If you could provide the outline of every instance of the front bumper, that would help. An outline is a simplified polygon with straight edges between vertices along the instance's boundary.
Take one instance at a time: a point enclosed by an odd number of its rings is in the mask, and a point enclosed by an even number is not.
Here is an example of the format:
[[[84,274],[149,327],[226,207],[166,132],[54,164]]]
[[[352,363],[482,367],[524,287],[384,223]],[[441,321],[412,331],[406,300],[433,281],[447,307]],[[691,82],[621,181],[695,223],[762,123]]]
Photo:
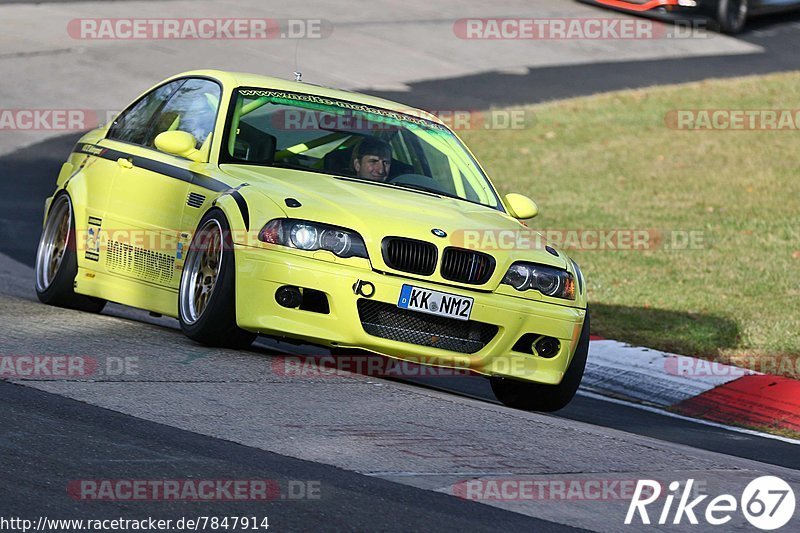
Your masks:
[[[698,0],[695,5],[688,5],[684,1],[683,5],[677,0],[641,0],[637,1],[623,0],[578,0],[584,3],[621,12],[634,14],[665,21],[685,21],[689,19],[706,20],[712,15],[713,11],[710,6],[713,2]]]
[[[424,364],[470,370],[480,374],[508,377],[547,384],[560,384],[576,348],[586,312],[582,309],[557,305],[504,294],[479,292],[381,273],[347,264],[325,261],[291,253],[235,245],[237,321],[240,328],[266,334],[291,337],[316,344],[349,348],[360,348],[391,357]],[[394,340],[368,334],[362,325],[358,309],[358,300],[364,298],[353,291],[358,280],[372,283],[376,289],[368,300],[396,306],[403,283],[475,299],[470,320],[497,326],[497,333],[478,351],[468,354]],[[275,293],[281,287],[287,285],[320,291],[326,295],[330,308],[328,314],[283,307],[276,302]],[[555,357],[547,358],[511,350],[519,339],[527,332],[557,338],[561,346]]]

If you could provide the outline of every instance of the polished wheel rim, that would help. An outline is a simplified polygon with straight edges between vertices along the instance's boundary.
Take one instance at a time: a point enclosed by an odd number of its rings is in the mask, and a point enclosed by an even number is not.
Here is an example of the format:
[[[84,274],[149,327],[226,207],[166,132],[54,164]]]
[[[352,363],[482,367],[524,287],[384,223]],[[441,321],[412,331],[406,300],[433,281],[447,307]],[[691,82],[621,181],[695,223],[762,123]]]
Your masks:
[[[180,294],[180,308],[183,320],[189,324],[193,324],[200,318],[207,307],[212,295],[219,276],[223,255],[223,249],[222,228],[217,220],[209,220],[201,228],[193,240],[188,263],[184,267],[182,275]]]
[[[50,287],[62,264],[68,243],[71,226],[72,215],[70,201],[64,196],[60,196],[55,202],[48,217],[37,252],[36,269],[36,280],[38,292],[43,292]]]

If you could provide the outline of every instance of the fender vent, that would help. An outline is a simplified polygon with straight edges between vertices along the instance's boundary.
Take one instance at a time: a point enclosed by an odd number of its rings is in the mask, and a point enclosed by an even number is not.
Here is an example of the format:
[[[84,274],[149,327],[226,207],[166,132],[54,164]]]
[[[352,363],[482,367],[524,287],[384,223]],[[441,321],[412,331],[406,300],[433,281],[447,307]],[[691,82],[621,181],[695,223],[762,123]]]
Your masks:
[[[109,271],[130,275],[149,281],[159,283],[165,283],[171,281],[173,277],[175,257],[168,255],[117,241],[109,241],[106,256],[106,261]]]
[[[205,200],[205,196],[201,195],[197,193],[191,192],[188,196],[187,201],[187,205],[194,208],[198,208],[201,207]]]

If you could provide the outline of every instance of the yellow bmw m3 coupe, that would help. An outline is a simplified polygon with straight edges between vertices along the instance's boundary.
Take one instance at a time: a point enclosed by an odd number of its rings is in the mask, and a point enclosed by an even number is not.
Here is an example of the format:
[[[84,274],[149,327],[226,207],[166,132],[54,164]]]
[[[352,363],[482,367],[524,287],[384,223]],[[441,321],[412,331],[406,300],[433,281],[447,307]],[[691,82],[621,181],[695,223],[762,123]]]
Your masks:
[[[521,409],[552,411],[569,404],[582,379],[589,342],[586,284],[576,262],[547,244],[500,246],[530,232],[522,221],[538,214],[536,203],[519,193],[501,197],[470,151],[442,121],[423,111],[367,95],[256,75],[215,71],[192,71],[167,79],[139,97],[110,124],[84,134],[62,167],[53,195],[45,201],[45,217],[36,262],[36,292],[43,303],[98,312],[108,300],[177,318],[187,337],[211,346],[247,347],[259,333],[340,348],[356,348],[425,365],[461,369],[489,377],[495,394],[504,404]]]

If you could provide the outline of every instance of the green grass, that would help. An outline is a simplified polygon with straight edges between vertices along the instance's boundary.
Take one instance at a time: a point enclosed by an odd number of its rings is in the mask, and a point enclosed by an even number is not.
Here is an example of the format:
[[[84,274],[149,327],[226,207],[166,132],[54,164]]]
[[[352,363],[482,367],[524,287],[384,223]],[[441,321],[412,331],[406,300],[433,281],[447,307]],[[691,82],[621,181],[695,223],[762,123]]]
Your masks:
[[[525,112],[536,119],[524,129],[462,131],[462,135],[503,193],[520,192],[536,199],[542,213],[528,224],[535,229],[653,229],[703,232],[704,244],[697,250],[599,251],[574,250],[568,252],[581,266],[588,281],[593,334],[672,352],[726,361],[744,356],[781,357],[783,373],[797,378],[800,331],[800,131],[680,131],[666,127],[665,117],[671,109],[800,109],[800,72],[618,92],[527,107]]]

